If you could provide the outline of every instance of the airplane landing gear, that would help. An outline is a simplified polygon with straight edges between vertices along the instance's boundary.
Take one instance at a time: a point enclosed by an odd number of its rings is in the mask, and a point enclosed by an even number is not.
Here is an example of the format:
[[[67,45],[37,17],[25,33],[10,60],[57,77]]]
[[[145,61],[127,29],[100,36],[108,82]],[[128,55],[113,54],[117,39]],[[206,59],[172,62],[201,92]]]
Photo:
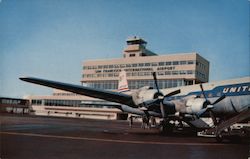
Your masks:
[[[162,120],[160,124],[161,128],[161,130],[162,134],[167,135],[174,133],[173,132],[174,126],[174,124],[172,124],[168,121],[170,120]]]
[[[147,128],[151,128],[149,126],[149,118],[147,116],[143,116],[142,119],[142,126],[140,126],[144,129]]]
[[[132,128],[133,122],[133,116],[130,116],[129,119],[129,127]]]
[[[223,138],[222,134],[217,134],[216,137],[216,141],[220,143],[222,142],[224,138]]]

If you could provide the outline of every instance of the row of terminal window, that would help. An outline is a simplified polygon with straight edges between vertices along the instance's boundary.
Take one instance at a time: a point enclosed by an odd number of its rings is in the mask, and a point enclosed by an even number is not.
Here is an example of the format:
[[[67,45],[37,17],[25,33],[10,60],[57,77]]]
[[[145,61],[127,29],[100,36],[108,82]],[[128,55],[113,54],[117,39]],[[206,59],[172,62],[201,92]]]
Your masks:
[[[157,75],[161,76],[170,75],[190,75],[194,74],[194,70],[182,70],[180,71],[161,71],[157,72]],[[119,73],[107,73],[103,74],[99,73],[101,74],[83,74],[82,77],[85,78],[85,77],[88,78],[98,78],[102,77],[103,78],[114,77],[118,77],[119,75]],[[152,72],[128,72],[126,73],[127,77],[136,76],[152,76]]]
[[[206,75],[205,74],[198,71],[196,71],[196,75],[201,78],[204,79],[206,79]]]
[[[162,66],[179,65],[192,65],[196,63],[198,64],[199,63],[193,60],[188,60],[190,61],[177,61],[161,62],[144,63],[122,64],[108,65],[89,66],[83,66],[83,70],[96,69],[100,69],[117,68],[121,68],[138,67],[143,67],[158,66]]]
[[[31,105],[35,105],[42,106],[40,105],[47,106],[59,106],[76,107],[83,107],[100,108],[104,108],[102,107],[109,108],[114,108],[114,107],[109,105],[111,104],[106,102],[102,104],[99,102],[91,101],[91,104],[85,103],[84,104],[82,100],[63,100],[47,99],[32,99],[31,103],[33,104]]]
[[[118,81],[114,80],[110,81],[104,81],[88,82],[87,85],[93,88],[103,89],[107,89],[116,90],[118,89]],[[187,85],[185,81],[181,79],[171,79],[169,80],[158,80],[158,85],[160,89],[176,87],[180,86]],[[154,80],[128,80],[128,83],[129,89],[138,89],[145,86],[149,86],[153,88],[155,88],[155,85]]]
[[[63,93],[53,93],[54,96],[77,96],[79,95],[75,93],[65,92]]]
[[[45,99],[38,99],[36,100],[34,99],[31,101],[32,105],[38,105],[53,106],[70,106],[74,107],[74,106],[76,107],[80,105],[81,104],[81,100],[61,100]]]
[[[0,98],[0,104],[4,104],[15,105],[27,105],[29,101],[27,100],[22,99],[18,99],[4,98]]]

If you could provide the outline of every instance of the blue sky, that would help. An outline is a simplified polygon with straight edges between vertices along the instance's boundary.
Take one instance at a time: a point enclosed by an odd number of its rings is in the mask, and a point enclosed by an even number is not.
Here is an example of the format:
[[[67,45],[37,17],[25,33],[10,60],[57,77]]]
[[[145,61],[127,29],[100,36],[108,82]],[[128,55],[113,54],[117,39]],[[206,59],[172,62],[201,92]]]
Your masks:
[[[21,97],[25,95],[50,94],[51,89],[23,82],[18,79],[21,76],[32,76],[65,82],[80,84],[82,64],[83,61],[91,59],[121,58],[125,45],[125,41],[128,37],[136,35],[145,39],[148,43],[147,48],[161,55],[166,54],[189,52],[197,52],[210,61],[210,81],[222,80],[230,78],[236,78],[250,75],[249,30],[250,1],[246,0],[160,0],[70,0],[0,0],[0,96],[11,97]]]

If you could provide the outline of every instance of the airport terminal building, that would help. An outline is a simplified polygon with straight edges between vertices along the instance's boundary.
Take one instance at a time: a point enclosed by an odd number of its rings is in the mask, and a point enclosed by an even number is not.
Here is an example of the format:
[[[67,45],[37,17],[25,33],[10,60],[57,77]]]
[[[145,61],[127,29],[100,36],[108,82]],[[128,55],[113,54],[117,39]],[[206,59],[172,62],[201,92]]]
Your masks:
[[[97,88],[106,89],[116,90],[118,86],[118,78],[119,74],[123,69],[127,74],[128,83],[130,89],[137,89],[144,86],[150,86],[154,87],[154,83],[153,79],[152,72],[157,72],[158,83],[160,88],[161,89],[194,84],[208,82],[209,78],[209,63],[206,59],[202,57],[197,53],[182,53],[167,55],[158,55],[147,49],[146,46],[147,42],[140,38],[135,37],[127,40],[127,46],[123,52],[123,57],[118,59],[110,59],[98,60],[84,61],[83,66],[82,76],[81,83],[85,83],[91,87]]]
[[[102,89],[107,89],[116,91],[118,88],[119,72],[124,71],[126,72],[128,81],[129,89],[134,90],[144,86],[149,86],[154,87],[152,72],[156,72],[160,89],[180,86],[191,85],[199,83],[208,82],[209,78],[209,62],[197,53],[196,52],[159,55],[147,49],[146,46],[147,42],[140,38],[135,37],[127,39],[125,48],[122,57],[117,59],[110,59],[92,60],[84,61],[82,67],[82,73],[81,84],[86,85],[90,87]],[[109,119],[126,119],[127,115],[112,106],[117,105],[117,104],[72,93],[59,90],[54,90],[53,95],[43,96],[27,96],[27,99],[31,102],[30,109],[30,113],[37,115],[65,116],[72,117],[90,118]]]

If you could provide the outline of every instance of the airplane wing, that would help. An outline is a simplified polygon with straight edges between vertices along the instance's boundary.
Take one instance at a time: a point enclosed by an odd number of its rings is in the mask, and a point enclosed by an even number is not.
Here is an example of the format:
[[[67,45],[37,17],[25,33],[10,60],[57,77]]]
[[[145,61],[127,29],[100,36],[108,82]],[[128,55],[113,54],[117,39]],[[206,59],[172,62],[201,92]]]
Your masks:
[[[65,83],[54,81],[36,78],[34,77],[22,77],[18,79],[32,83],[49,87],[67,91],[87,96],[101,99],[113,102],[124,104],[132,107],[136,107],[136,106],[133,101],[132,96],[122,93],[115,92],[106,90],[97,89],[84,86],[76,85]]]

